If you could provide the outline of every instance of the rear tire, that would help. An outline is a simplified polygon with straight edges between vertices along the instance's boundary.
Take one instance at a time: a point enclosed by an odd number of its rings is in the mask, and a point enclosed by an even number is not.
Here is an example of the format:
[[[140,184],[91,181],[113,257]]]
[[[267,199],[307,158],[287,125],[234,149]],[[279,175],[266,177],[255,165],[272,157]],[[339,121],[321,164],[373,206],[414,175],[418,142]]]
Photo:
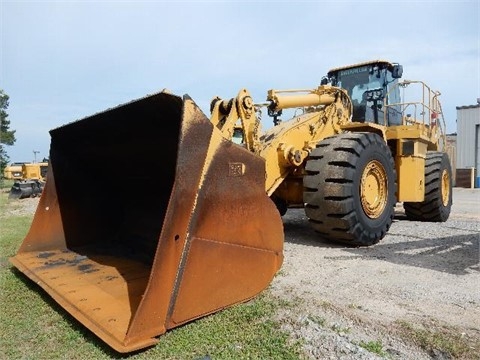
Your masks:
[[[425,197],[423,202],[404,202],[405,213],[408,219],[418,221],[439,222],[443,222],[447,220],[450,214],[452,202],[452,173],[449,159],[447,153],[437,152],[427,152],[425,164]]]
[[[305,211],[313,228],[324,238],[354,245],[366,246],[375,244],[385,236],[393,220],[396,200],[396,178],[394,162],[390,150],[383,139],[379,135],[372,133],[345,133],[322,140],[310,155],[305,168],[306,172],[304,179],[304,193]]]

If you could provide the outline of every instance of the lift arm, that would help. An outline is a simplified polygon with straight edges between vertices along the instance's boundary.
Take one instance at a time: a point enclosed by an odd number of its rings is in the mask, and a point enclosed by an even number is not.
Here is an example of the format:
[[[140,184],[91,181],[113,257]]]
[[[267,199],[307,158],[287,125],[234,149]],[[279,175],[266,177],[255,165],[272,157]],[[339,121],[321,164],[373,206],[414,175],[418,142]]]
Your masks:
[[[217,97],[213,99],[211,107],[212,111],[211,118],[212,123],[220,130],[225,138],[232,139],[235,128],[240,127],[243,132],[244,146],[250,151],[264,158],[266,162],[266,188],[268,195],[272,194],[286,176],[296,168],[300,167],[318,142],[327,136],[342,132],[341,126],[351,121],[352,105],[346,92],[342,89],[326,85],[322,85],[317,88],[308,90],[269,90],[267,98],[267,103],[255,105],[250,94],[246,89],[241,89],[236,98],[225,100]],[[256,115],[256,110],[262,106],[266,106],[272,114],[284,109],[293,108],[303,108],[304,114],[273,127],[263,134],[260,133],[260,122]]]

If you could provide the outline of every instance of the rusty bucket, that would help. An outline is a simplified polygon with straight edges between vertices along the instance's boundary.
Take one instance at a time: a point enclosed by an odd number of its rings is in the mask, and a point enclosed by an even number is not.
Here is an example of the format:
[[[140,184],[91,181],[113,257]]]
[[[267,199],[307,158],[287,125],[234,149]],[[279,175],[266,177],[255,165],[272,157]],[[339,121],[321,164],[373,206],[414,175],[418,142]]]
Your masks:
[[[46,184],[31,227],[18,252],[10,261],[14,266],[39,285],[69,313],[118,352],[129,352],[156,344],[158,336],[167,330],[234,304],[250,299],[267,287],[282,263],[283,237],[282,223],[277,210],[265,193],[265,167],[264,160],[223,138],[192,100],[161,92],[66,125],[51,131],[50,165]]]

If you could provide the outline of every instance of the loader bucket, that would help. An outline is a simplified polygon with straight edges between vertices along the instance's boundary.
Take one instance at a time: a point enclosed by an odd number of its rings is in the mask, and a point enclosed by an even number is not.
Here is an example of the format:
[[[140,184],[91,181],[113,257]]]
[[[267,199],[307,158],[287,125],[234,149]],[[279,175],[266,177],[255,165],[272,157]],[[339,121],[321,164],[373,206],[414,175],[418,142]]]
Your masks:
[[[129,352],[155,344],[158,336],[169,329],[253,297],[266,288],[281,265],[283,257],[283,226],[278,212],[265,193],[265,167],[264,160],[223,138],[188,96],[182,98],[165,93],[158,93],[69,124],[51,131],[50,163],[46,184],[30,229],[16,255],[9,260],[13,265],[38,284],[69,313],[118,352]]]

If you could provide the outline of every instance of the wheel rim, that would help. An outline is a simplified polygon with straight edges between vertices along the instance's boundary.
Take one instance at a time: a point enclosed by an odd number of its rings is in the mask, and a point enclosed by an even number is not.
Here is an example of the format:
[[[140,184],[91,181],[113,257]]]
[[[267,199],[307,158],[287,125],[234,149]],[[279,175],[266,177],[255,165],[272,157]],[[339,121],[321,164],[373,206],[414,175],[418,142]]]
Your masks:
[[[450,177],[448,172],[445,168],[442,173],[441,181],[442,181],[441,185],[442,193],[442,202],[444,206],[448,206],[450,197]]]
[[[362,173],[361,182],[361,202],[363,210],[367,216],[374,219],[380,217],[384,210],[385,209],[388,197],[388,181],[385,169],[381,163],[375,160],[369,162]]]

